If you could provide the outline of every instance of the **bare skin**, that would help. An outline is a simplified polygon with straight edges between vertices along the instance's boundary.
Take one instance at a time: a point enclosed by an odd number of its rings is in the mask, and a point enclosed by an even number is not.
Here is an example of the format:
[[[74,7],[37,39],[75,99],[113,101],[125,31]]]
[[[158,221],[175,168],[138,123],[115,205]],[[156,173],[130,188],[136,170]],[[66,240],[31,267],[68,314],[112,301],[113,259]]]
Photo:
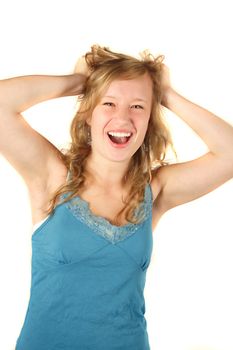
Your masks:
[[[82,87],[85,82],[84,75],[75,74],[70,76],[56,77],[36,76],[16,78],[0,81],[0,151],[23,178],[28,188],[31,203],[32,217],[33,224],[38,223],[47,216],[44,212],[52,195],[66,180],[67,170],[60,157],[60,151],[46,139],[27,124],[21,114],[24,110],[37,103],[52,98],[69,95],[76,95],[82,91]],[[228,123],[201,107],[196,105],[177,93],[170,84],[168,68],[164,66],[163,85],[164,94],[163,105],[174,112],[177,116],[181,118],[199,135],[209,148],[209,152],[197,159],[188,162],[170,165],[159,169],[153,176],[151,184],[154,202],[153,209],[153,231],[161,217],[166,211],[179,205],[193,200],[213,190],[233,177],[233,128]],[[94,169],[88,185],[81,195],[83,199],[90,203],[90,208],[94,214],[102,216],[111,221],[122,207],[122,195],[127,195],[127,190],[120,185],[130,158],[143,138],[143,134],[146,130],[149,107],[149,94],[142,96],[142,92],[147,90],[148,84],[148,78],[144,77],[144,81],[117,82],[113,87],[112,93],[115,99],[110,101],[115,106],[107,105],[111,111],[106,113],[100,124],[96,123],[94,117],[90,123],[91,127],[97,132],[109,127],[124,127],[135,129],[135,138],[131,146],[120,153],[107,147],[103,148],[104,142],[104,137],[93,140],[93,151],[88,163],[89,170]],[[145,101],[143,124],[134,110],[138,102],[132,92],[139,94]],[[124,89],[124,100],[119,94],[120,89]],[[98,117],[98,108],[103,109],[101,104],[95,111]],[[126,114],[126,106],[131,107]],[[122,219],[122,225],[126,222]]]

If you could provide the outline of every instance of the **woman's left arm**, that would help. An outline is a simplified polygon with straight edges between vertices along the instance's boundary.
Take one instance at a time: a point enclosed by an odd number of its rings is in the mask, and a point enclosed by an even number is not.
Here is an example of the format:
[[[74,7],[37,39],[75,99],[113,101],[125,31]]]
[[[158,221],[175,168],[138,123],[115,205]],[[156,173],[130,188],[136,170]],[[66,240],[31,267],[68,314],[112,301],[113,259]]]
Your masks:
[[[160,187],[159,205],[165,210],[171,209],[173,207],[193,200],[215,189],[233,177],[233,127],[229,124],[209,111],[188,100],[177,92],[171,87],[168,68],[164,65],[163,78],[163,96],[162,105],[169,109],[178,116],[194,130],[204,142],[207,146],[209,150],[206,154],[194,160],[165,166],[158,169],[155,181]]]

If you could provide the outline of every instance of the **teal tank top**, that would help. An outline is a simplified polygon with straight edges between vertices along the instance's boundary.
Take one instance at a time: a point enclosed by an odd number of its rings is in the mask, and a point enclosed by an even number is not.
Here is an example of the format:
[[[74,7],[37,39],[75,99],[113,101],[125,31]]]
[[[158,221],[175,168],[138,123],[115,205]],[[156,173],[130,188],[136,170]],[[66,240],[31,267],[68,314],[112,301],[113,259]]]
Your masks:
[[[129,223],[123,226],[115,226],[103,217],[97,216],[92,213],[87,202],[78,196],[65,203],[59,202],[54,211],[32,235],[32,269],[30,299],[23,326],[17,341],[16,350],[150,350],[145,313],[144,289],[146,278],[146,272],[150,262],[153,244],[152,231],[152,194],[151,187],[148,183],[145,188],[144,200],[136,210],[136,214],[144,213],[142,221],[138,224]]]

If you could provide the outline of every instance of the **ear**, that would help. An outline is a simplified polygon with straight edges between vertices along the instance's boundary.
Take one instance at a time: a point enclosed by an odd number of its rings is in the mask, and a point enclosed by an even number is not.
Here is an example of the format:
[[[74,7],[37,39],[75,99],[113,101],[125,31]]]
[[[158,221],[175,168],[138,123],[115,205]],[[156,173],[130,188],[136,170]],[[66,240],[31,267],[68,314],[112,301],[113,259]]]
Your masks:
[[[86,119],[86,123],[90,126],[91,126],[91,116]]]

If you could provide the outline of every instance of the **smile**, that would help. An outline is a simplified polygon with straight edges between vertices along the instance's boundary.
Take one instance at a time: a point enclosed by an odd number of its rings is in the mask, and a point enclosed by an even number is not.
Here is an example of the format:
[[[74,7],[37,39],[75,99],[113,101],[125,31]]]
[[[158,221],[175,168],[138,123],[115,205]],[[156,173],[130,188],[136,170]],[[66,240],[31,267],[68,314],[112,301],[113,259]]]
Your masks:
[[[109,131],[111,132],[107,132],[108,137],[111,143],[114,147],[121,147],[119,148],[126,146],[129,142],[130,139],[133,134],[132,132],[123,132]]]
[[[120,144],[124,144],[128,142],[132,134],[131,132],[113,132],[111,131],[107,133],[110,139],[113,143]]]

